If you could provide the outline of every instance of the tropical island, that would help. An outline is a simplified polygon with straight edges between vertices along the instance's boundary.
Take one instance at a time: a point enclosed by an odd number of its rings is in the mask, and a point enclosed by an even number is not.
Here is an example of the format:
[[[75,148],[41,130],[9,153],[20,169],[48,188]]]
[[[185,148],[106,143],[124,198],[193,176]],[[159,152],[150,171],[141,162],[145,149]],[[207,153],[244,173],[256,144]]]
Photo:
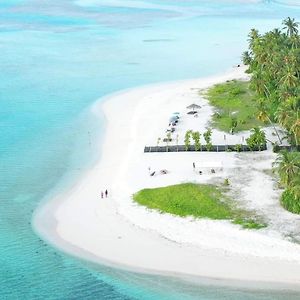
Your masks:
[[[243,54],[243,65],[236,66],[223,75],[171,83],[151,85],[126,91],[111,96],[93,106],[92,111],[97,115],[104,113],[107,120],[107,128],[99,162],[67,193],[56,197],[52,202],[41,207],[35,216],[36,231],[50,239],[62,240],[61,247],[67,242],[72,246],[66,250],[97,262],[112,264],[135,271],[199,276],[237,280],[295,284],[299,287],[300,269],[300,217],[299,170],[300,166],[299,147],[300,135],[299,107],[300,69],[298,23],[288,17],[283,23],[283,28],[262,34],[253,29],[249,35],[249,50]],[[102,199],[99,192],[107,188],[109,193],[107,198]],[[55,228],[46,225],[55,222]]]
[[[216,108],[211,124],[215,128],[231,134],[242,131],[251,130],[253,134],[245,141],[251,151],[257,147],[259,151],[266,142],[265,132],[260,128],[269,124],[274,130],[273,134],[279,139],[270,141],[274,152],[279,152],[278,156],[274,162],[274,169],[280,177],[280,186],[286,188],[280,199],[282,205],[289,211],[300,214],[300,155],[299,151],[300,135],[300,99],[299,95],[300,89],[300,38],[298,34],[298,24],[294,19],[288,18],[283,21],[285,31],[275,29],[262,35],[257,30],[252,29],[249,35],[249,50],[243,53],[243,61],[247,68],[246,73],[251,74],[250,81],[240,81],[234,80],[213,86],[205,94],[210,104]],[[219,201],[220,196],[215,187],[182,184],[171,187],[159,188],[155,190],[144,190],[135,195],[134,199],[139,203],[151,208],[156,208],[163,212],[167,212],[182,216],[191,215],[197,217],[205,217],[214,219],[225,218],[234,218],[232,212],[222,213],[225,204]],[[186,151],[190,146],[190,135],[194,141],[194,151],[202,151],[200,140],[201,133],[197,131],[187,130],[184,142]],[[205,151],[214,151],[211,141],[211,128],[202,134],[206,143]],[[243,150],[243,144],[237,144],[231,149],[227,146],[226,150],[234,150],[238,152]],[[260,228],[265,227],[252,221],[249,228]],[[165,139],[168,145],[174,134],[169,132]],[[290,147],[281,147],[283,138],[289,142]],[[280,138],[279,130],[278,125],[284,129],[284,135]],[[210,189],[210,193],[206,194],[206,189]],[[244,225],[248,229],[248,220]]]

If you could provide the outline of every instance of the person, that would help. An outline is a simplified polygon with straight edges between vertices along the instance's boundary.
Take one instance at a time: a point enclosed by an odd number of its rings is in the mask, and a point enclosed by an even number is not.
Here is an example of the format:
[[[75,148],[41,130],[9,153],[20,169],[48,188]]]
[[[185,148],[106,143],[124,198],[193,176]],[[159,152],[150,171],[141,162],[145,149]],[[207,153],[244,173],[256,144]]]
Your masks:
[[[104,195],[102,190],[101,193],[101,197],[103,200]]]
[[[108,195],[108,192],[106,188],[105,192],[105,196],[107,199]]]
[[[193,162],[193,168],[195,171],[195,162]]]

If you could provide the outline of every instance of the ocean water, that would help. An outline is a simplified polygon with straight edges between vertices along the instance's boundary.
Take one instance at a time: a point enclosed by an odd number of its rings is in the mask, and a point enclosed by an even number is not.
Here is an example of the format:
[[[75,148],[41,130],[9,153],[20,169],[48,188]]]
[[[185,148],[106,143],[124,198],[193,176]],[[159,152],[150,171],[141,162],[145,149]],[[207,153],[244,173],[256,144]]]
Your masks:
[[[52,193],[64,189],[95,161],[98,154],[95,150],[104,128],[103,120],[95,120],[88,111],[93,102],[110,93],[123,89],[150,83],[205,76],[223,72],[240,61],[241,52],[246,48],[247,34],[252,26],[262,31],[280,26],[282,19],[288,16],[300,19],[300,1],[245,1],[223,0],[219,1],[193,0],[143,0],[1,0],[0,8],[0,183],[0,299],[234,299],[299,299],[300,295],[291,291],[252,290],[207,283],[194,284],[178,279],[149,275],[136,274],[102,266],[96,266],[65,255],[43,241],[34,233],[31,223],[33,212],[41,201],[46,201]]]

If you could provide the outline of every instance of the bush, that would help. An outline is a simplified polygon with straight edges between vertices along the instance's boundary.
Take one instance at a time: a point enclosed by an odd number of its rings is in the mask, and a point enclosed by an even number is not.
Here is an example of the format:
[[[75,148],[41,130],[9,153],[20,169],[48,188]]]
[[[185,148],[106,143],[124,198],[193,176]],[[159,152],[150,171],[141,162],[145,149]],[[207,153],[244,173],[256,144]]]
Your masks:
[[[225,186],[229,186],[230,184],[229,179],[227,178],[225,178],[224,183]]]
[[[235,96],[239,95],[239,94],[243,93],[242,89],[239,87],[233,87],[229,90],[229,94],[234,97]]]
[[[242,144],[236,144],[235,147],[235,151],[240,152],[241,152],[242,148]]]
[[[259,128],[258,127],[254,127],[251,131],[252,132],[250,136],[246,140],[248,147],[252,150],[254,150],[256,147],[260,151],[266,143],[266,139],[265,132]]]
[[[236,224],[240,225],[245,229],[261,229],[267,227],[267,224],[259,220],[253,219],[246,219],[236,218],[233,223]]]
[[[300,212],[300,198],[296,198],[294,194],[288,189],[286,189],[283,193],[281,197],[281,203],[284,208],[289,211],[293,213],[299,214]]]
[[[280,150],[280,148],[278,144],[276,143],[274,143],[273,146],[273,151],[274,153],[278,153]]]

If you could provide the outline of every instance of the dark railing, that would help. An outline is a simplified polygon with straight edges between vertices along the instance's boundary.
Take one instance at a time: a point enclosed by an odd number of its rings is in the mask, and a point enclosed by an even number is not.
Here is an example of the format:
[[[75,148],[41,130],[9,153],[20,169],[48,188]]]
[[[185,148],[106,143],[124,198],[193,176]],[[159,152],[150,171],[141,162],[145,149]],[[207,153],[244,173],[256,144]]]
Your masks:
[[[201,145],[200,150],[197,150],[197,152],[230,152],[232,151],[239,152],[260,151],[267,150],[267,147],[265,143],[264,145],[260,147],[260,149],[257,147],[251,149],[246,145],[242,145],[239,147],[235,145],[212,145],[209,150],[207,149],[206,145]],[[187,149],[185,145],[171,145],[169,146],[145,146],[144,151],[145,153],[166,152],[196,152],[195,147],[194,145],[190,145]]]
[[[273,146],[273,151],[275,152],[279,152],[285,150],[289,151],[290,152],[296,151],[300,152],[300,145],[296,146],[286,145],[285,146],[279,145],[275,145],[277,146]]]

